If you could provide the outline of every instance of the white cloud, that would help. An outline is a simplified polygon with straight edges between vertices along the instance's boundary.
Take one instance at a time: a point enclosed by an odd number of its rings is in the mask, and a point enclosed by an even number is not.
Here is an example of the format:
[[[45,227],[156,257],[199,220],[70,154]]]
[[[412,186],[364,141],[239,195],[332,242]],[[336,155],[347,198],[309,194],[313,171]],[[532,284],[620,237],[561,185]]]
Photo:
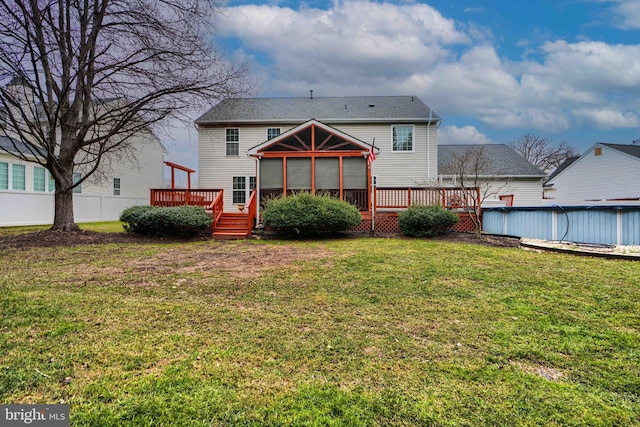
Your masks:
[[[539,33],[534,41],[520,41],[520,47],[536,59],[507,59],[498,53],[490,29],[480,28],[471,23],[454,22],[429,5],[413,3],[393,4],[362,1],[337,1],[327,10],[306,7],[298,10],[272,5],[245,5],[231,8],[217,30],[221,36],[240,38],[242,47],[236,53],[247,57],[253,65],[254,76],[260,80],[264,95],[304,96],[313,88],[317,96],[417,94],[440,115],[468,115],[498,128],[538,129],[542,132],[561,132],[575,127],[628,128],[638,121],[637,115],[629,112],[640,110],[640,45],[608,44],[601,41],[577,41],[553,40],[547,33]],[[640,1],[615,0],[615,11],[622,11],[640,23]]]
[[[491,144],[496,142],[491,140],[485,135],[479,132],[475,127],[471,126],[458,127],[450,125],[439,129],[438,134],[438,144]]]
[[[574,111],[574,114],[580,119],[593,125],[598,128],[603,129],[630,128],[636,128],[640,127],[640,118],[637,113],[629,111],[623,112],[604,108],[606,109],[584,109]]]
[[[381,79],[385,81],[405,81],[418,69],[430,68],[437,62],[445,60],[452,53],[445,47],[454,44],[470,43],[469,37],[457,29],[454,20],[444,18],[441,14],[430,6],[421,4],[401,5],[363,1],[346,1],[326,10],[308,8],[297,11],[288,8],[266,5],[248,5],[229,8],[226,19],[220,21],[219,32],[223,36],[240,38],[247,49],[264,53],[270,58],[269,67],[272,75],[282,82],[302,81],[306,85],[339,82],[370,87]]]
[[[640,29],[640,2],[637,0],[614,0],[613,11],[615,16],[614,23],[615,26],[621,29],[628,30]]]

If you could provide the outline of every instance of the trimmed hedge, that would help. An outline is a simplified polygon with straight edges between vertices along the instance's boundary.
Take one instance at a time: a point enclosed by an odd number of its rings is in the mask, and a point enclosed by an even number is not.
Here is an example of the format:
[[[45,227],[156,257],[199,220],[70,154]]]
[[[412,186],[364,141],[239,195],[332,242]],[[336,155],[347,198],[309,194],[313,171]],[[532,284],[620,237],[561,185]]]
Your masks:
[[[207,231],[211,227],[212,219],[203,207],[195,206],[163,207],[143,206],[134,206],[124,210],[120,216],[123,226],[126,231],[147,236],[160,237],[187,237],[194,236]]]
[[[360,224],[362,219],[357,207],[328,195],[316,195],[309,193],[300,194],[277,198],[268,202],[262,214],[262,219],[265,226],[270,228],[277,233],[291,235],[311,236],[323,233],[333,233],[350,229]]]
[[[459,217],[453,212],[445,209],[440,206],[413,206],[398,214],[398,223],[402,233],[407,236],[416,237],[431,237],[443,234],[459,222]]]

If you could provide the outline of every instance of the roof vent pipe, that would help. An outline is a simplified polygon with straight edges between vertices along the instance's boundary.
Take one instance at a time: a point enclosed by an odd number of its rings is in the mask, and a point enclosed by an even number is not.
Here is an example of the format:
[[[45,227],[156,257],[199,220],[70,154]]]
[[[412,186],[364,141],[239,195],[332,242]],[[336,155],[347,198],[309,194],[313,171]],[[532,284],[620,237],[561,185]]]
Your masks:
[[[310,99],[313,99],[313,90],[310,90]]]

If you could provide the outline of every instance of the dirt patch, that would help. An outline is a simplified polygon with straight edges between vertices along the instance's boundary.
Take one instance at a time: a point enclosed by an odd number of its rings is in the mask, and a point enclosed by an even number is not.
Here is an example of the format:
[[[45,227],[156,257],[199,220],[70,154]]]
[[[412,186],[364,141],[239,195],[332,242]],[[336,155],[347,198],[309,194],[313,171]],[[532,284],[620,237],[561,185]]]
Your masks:
[[[50,247],[84,245],[105,244],[136,243],[138,244],[153,243],[163,243],[175,241],[185,242],[190,241],[209,240],[209,236],[200,236],[189,239],[168,239],[150,238],[139,236],[129,233],[109,233],[89,231],[76,231],[66,232],[58,231],[44,230],[35,232],[14,235],[0,236],[0,250],[29,248],[40,247]]]
[[[11,249],[36,248],[64,246],[94,245],[130,243],[136,244],[205,241],[212,239],[207,234],[187,239],[165,239],[144,237],[129,233],[103,233],[85,230],[68,232],[44,230],[30,233],[0,236],[0,250]],[[497,247],[516,247],[520,246],[520,240],[514,237],[487,235],[478,235],[471,233],[449,233],[445,235],[431,239],[451,242],[468,243]],[[385,238],[402,237],[396,234],[378,234],[374,237]],[[370,235],[364,233],[351,235],[348,237],[368,236]]]
[[[44,230],[35,232],[5,236],[0,236],[0,250],[40,247],[48,247],[103,244],[139,244],[199,241],[210,240],[210,236],[205,235],[187,239],[171,239],[149,238],[127,233],[110,233],[87,231],[64,232]],[[478,235],[471,233],[448,233],[443,236],[432,239],[435,240],[485,245],[495,247],[519,247],[519,239],[511,237],[490,235]],[[375,237],[385,238],[401,236],[393,234],[380,234]],[[359,234],[348,237],[369,236],[369,234]]]

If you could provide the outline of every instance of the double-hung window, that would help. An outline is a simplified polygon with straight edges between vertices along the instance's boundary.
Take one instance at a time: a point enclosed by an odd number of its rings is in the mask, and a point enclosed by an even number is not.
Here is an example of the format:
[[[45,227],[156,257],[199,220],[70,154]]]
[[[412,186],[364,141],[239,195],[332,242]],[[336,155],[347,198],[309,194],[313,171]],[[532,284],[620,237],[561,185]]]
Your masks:
[[[120,178],[113,178],[113,195],[118,196],[121,194],[121,182]]]
[[[226,128],[226,156],[239,156],[239,128]]]
[[[251,192],[256,188],[256,176],[250,176],[248,177],[244,176],[234,176],[233,179],[233,192],[232,198],[233,204],[246,204],[249,196]],[[248,179],[248,189],[247,186],[247,177]]]
[[[233,204],[242,204],[246,203],[246,177],[242,176],[233,177]]]
[[[413,143],[414,125],[392,125],[392,152],[409,152],[414,151],[414,147]]]

